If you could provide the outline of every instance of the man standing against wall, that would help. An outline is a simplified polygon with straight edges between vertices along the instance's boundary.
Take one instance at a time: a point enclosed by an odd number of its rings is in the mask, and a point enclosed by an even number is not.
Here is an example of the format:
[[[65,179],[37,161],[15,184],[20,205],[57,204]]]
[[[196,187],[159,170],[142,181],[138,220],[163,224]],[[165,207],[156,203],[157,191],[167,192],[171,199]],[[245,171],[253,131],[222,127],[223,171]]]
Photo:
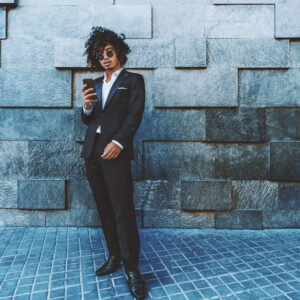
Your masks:
[[[138,299],[144,299],[146,295],[145,283],[139,271],[138,266],[140,243],[133,200],[133,184],[131,170],[131,161],[134,157],[133,146],[133,138],[141,122],[145,104],[145,88],[143,76],[137,73],[129,72],[122,67],[128,59],[126,55],[131,51],[124,41],[125,35],[119,36],[112,31],[102,27],[93,27],[90,36],[85,45],[88,62],[93,70],[105,71],[104,75],[94,80],[95,90],[84,85],[82,89],[82,95],[84,103],[81,113],[82,121],[88,126],[81,155],[85,160],[86,173],[98,210],[110,258],[95,272],[99,277],[116,271],[123,264],[129,288],[132,296]],[[91,100],[92,96],[97,96],[97,100]]]

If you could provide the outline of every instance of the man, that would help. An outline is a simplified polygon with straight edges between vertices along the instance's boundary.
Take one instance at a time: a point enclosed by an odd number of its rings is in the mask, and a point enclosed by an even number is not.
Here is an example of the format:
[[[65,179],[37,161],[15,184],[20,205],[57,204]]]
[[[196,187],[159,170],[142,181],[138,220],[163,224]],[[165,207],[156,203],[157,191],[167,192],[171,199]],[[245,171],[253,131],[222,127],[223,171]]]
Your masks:
[[[95,273],[100,276],[114,272],[121,267],[122,261],[131,295],[138,299],[144,299],[146,295],[145,283],[138,269],[138,262],[140,247],[140,243],[133,200],[133,184],[131,170],[131,161],[134,157],[133,146],[133,138],[141,122],[145,104],[145,88],[143,76],[137,73],[126,71],[123,66],[127,60],[126,54],[130,52],[128,45],[124,42],[125,36],[120,37],[112,31],[101,27],[93,27],[91,35],[85,45],[86,49],[87,59],[91,64],[92,69],[105,70],[104,75],[94,80],[95,92],[92,87],[87,89],[85,84],[82,89],[82,95],[84,103],[81,113],[82,121],[88,126],[81,155],[85,160],[86,173],[99,214],[109,254],[109,258],[105,262]],[[97,100],[91,100],[92,96],[97,96]]]

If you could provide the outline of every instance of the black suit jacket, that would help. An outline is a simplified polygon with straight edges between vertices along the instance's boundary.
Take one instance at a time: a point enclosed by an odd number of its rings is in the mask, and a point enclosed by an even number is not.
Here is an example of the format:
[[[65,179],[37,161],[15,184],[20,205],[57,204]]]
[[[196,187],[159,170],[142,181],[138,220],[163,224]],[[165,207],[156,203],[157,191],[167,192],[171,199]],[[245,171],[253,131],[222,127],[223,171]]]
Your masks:
[[[128,71],[123,69],[120,73],[112,86],[106,101],[104,109],[101,108],[99,102],[92,102],[93,106],[92,112],[88,117],[81,108],[81,120],[88,126],[81,154],[81,158],[89,158],[92,152],[94,142],[97,128],[101,125],[100,145],[96,151],[98,154],[102,154],[107,144],[113,140],[117,141],[124,146],[119,155],[116,159],[121,158],[127,158],[134,159],[133,138],[141,122],[144,110],[145,102],[145,87],[143,75]],[[102,99],[102,86],[104,75],[94,80],[95,89],[97,94],[98,100]]]

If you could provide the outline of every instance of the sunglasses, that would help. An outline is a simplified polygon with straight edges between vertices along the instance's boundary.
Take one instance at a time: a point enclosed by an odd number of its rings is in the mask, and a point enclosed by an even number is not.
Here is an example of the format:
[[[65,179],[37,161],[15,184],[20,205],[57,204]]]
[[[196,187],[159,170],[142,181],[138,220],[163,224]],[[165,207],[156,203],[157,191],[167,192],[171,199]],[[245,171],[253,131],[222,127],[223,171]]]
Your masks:
[[[109,57],[113,57],[114,53],[114,51],[110,49],[111,50],[107,50],[106,52],[106,56]],[[104,61],[104,55],[102,53],[98,53],[96,56],[97,59],[102,61],[103,59]]]

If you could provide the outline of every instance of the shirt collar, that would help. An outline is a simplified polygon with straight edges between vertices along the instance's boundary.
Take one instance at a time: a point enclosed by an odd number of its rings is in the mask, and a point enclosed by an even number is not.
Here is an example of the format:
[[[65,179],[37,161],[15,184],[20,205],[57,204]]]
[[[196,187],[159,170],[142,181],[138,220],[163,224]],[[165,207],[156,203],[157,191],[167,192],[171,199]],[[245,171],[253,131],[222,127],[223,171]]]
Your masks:
[[[117,77],[124,68],[125,67],[122,67],[116,71],[112,73],[112,77]],[[105,71],[104,74],[104,82],[107,78],[107,75]]]

